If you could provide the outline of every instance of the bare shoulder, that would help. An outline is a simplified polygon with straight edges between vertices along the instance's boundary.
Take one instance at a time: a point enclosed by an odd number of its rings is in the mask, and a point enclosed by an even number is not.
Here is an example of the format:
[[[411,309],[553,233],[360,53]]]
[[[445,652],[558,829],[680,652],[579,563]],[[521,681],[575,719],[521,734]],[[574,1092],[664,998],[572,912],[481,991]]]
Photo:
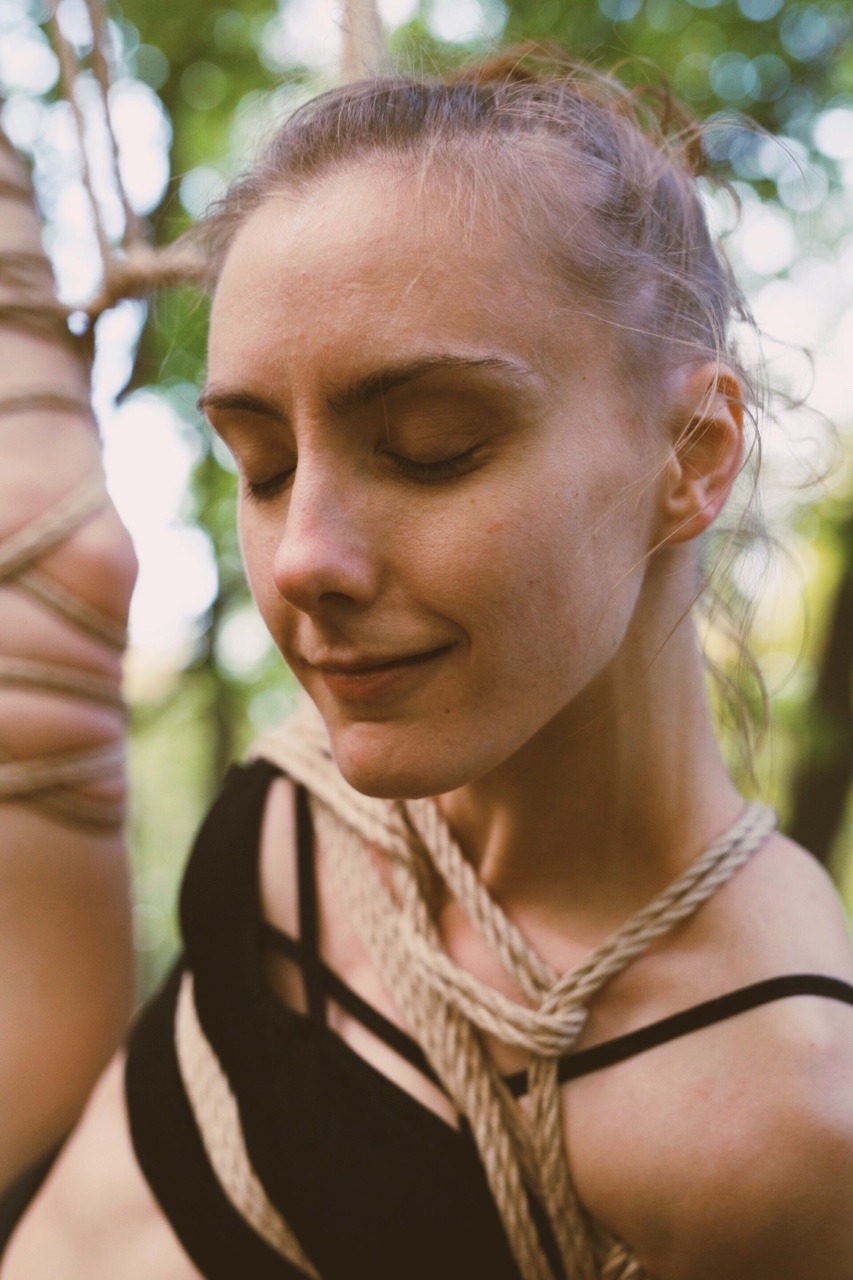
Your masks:
[[[655,1274],[662,1280],[714,1280],[721,1275],[733,1280],[848,1280],[853,1272],[853,1093],[853,1035],[841,1034],[821,1010],[805,1009],[794,1014],[787,1010],[764,1030],[763,1076],[738,1095],[736,1077],[716,1096],[714,1109],[706,1115],[705,1140],[694,1130],[692,1155],[700,1171],[690,1180],[669,1179],[668,1191],[674,1227],[656,1259]],[[774,1072],[773,1050],[779,1054]]]
[[[701,1193],[684,1216],[681,1252],[661,1274],[664,1280],[700,1280],[723,1273],[735,1280],[802,1280],[819,1274],[823,1280],[848,1280],[853,1271],[853,1009],[848,1003],[821,995],[778,1000],[726,1025],[719,1046],[729,1061],[728,1086],[717,1099],[717,1133],[705,1142]],[[733,885],[731,912],[743,945],[744,980],[790,973],[823,974],[853,984],[853,950],[848,919],[831,878],[809,853],[779,834],[745,871],[740,886]]]
[[[122,1275],[123,1280],[202,1280],[158,1208],[136,1161],[128,1127],[123,1084],[124,1058],[119,1054],[104,1072],[75,1131],[70,1137],[44,1185],[15,1232],[0,1266],[0,1280],[106,1280]]]
[[[608,1150],[608,1161],[585,1164],[594,1175],[581,1190],[588,1207],[618,1235],[629,1241],[656,1280],[814,1280],[850,1280],[853,1270],[853,1007],[813,995],[770,1003],[657,1048],[588,1079],[588,1092],[577,1095],[575,1134],[589,1150]],[[596,1132],[585,1134],[584,1112],[595,1107]]]
[[[803,994],[766,1003],[663,1045],[589,1079],[586,1096],[578,1096],[578,1127],[583,1130],[582,1110],[593,1108],[607,1119],[607,1131],[594,1135],[599,1142],[615,1142],[628,1131],[632,1140],[590,1186],[589,1206],[632,1244],[657,1280],[810,1280],[851,1280],[853,1267],[853,1006],[839,999]],[[844,910],[829,877],[810,856],[782,836],[775,836],[745,869],[700,912],[680,943],[659,958],[660,971],[678,972],[680,1007],[775,976],[822,973],[853,985],[853,950]]]
[[[758,912],[753,931],[761,933],[766,944],[807,962],[831,964],[840,976],[853,979],[853,949],[850,926],[837,890],[827,872],[812,855],[787,837],[777,833],[732,882],[723,901],[727,907],[729,897],[750,913]]]

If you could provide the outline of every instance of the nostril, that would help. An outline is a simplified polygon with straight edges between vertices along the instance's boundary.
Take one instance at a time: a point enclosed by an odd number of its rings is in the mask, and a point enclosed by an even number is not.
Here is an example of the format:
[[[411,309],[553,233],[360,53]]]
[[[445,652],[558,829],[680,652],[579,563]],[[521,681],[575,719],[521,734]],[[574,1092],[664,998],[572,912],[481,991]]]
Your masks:
[[[336,601],[348,600],[363,605],[374,597],[378,588],[379,572],[376,552],[369,540],[350,526],[343,527],[339,518],[332,520],[324,519],[309,529],[304,522],[296,528],[289,522],[276,550],[272,567],[273,582],[280,597],[304,611],[312,612]]]

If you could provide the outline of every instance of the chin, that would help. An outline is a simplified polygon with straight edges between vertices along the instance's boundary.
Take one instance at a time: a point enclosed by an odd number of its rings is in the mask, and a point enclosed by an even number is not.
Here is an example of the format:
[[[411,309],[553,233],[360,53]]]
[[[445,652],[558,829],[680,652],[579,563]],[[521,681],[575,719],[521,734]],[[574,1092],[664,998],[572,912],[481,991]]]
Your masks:
[[[330,740],[333,756],[342,775],[353,788],[368,796],[393,800],[415,799],[438,795],[455,789],[471,779],[471,773],[460,762],[451,760],[449,751],[443,750],[437,736],[421,730],[406,730],[398,726],[364,723],[330,730]]]

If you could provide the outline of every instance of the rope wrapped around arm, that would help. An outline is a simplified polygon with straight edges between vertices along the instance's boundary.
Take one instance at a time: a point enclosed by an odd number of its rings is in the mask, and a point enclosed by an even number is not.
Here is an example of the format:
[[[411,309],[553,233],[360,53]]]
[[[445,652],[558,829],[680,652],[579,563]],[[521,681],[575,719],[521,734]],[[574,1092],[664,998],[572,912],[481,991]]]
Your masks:
[[[121,830],[125,805],[124,734],[126,723],[121,693],[121,659],[136,562],[129,539],[108,499],[89,393],[90,343],[70,334],[66,309],[57,299],[26,165],[0,132],[0,679],[0,1099],[0,1190],[69,1131],[87,1094],[125,1031],[132,993],[132,954],[128,867]]]
[[[8,343],[28,339],[33,351],[28,361],[10,361],[0,379],[0,431],[4,422],[19,423],[32,415],[74,419],[94,435],[95,429],[86,388],[88,377],[85,353],[67,329],[65,308],[56,300],[50,263],[38,247],[38,226],[27,171],[4,137],[0,134],[0,205],[4,205],[5,242],[0,244],[0,332]],[[103,670],[89,669],[8,650],[0,636],[0,688],[22,689],[118,711],[122,720],[123,704],[113,656],[125,647],[125,621],[76,593],[43,563],[81,529],[106,511],[109,502],[95,449],[91,450],[93,466],[62,498],[39,510],[0,539],[0,586],[30,600],[42,611],[105,652]],[[118,829],[124,818],[124,803],[114,795],[122,790],[123,762],[119,742],[111,741],[57,756],[21,758],[4,744],[3,726],[0,722],[0,801],[25,801],[64,823],[97,830]],[[45,364],[54,376],[27,382],[28,370]],[[32,472],[41,472],[52,460],[32,456]],[[102,780],[109,784],[101,797],[90,785]]]

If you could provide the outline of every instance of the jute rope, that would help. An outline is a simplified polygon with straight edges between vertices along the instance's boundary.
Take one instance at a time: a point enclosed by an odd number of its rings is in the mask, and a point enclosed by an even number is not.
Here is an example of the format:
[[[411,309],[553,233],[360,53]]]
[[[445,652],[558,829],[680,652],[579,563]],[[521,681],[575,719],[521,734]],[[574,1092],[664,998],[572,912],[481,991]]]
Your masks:
[[[124,648],[125,630],[118,622],[79,598],[39,567],[39,563],[105,507],[107,496],[100,469],[84,478],[70,493],[0,542],[0,585],[11,586],[79,632],[116,652]],[[123,767],[123,752],[114,746],[19,761],[0,748],[0,800],[25,802],[63,822],[98,830],[113,829],[122,823],[125,809],[122,803],[81,794],[80,788],[114,774]],[[67,312],[56,300],[51,268],[43,253],[0,250],[0,324],[69,347],[74,342],[65,324]],[[0,686],[40,691],[115,709],[124,707],[116,682],[80,669],[8,655],[0,657]],[[37,385],[0,396],[0,418],[42,412],[71,414],[94,423],[88,399],[61,386]],[[0,157],[5,171],[0,185],[0,200],[33,203],[33,193],[21,162],[0,132]]]
[[[64,35],[58,16],[58,0],[51,0],[48,24],[59,62],[62,93],[71,110],[79,151],[81,180],[90,206],[102,269],[102,283],[95,297],[81,308],[92,325],[98,316],[124,298],[144,296],[161,287],[207,282],[209,267],[201,252],[185,241],[156,249],[148,243],[124,187],[110,109],[111,75],[108,31],[103,0],[84,0],[93,38],[88,64]],[[87,480],[52,512],[44,513],[0,545],[0,582],[13,585],[78,630],[116,650],[125,647],[125,630],[39,569],[37,562],[107,502],[101,475]],[[57,760],[16,761],[0,748],[0,799],[23,799],[64,821],[95,828],[118,826],[123,820],[123,806],[77,794],[78,787],[115,769],[113,749]],[[68,345],[68,309],[56,298],[50,262],[40,251],[0,249],[0,324]],[[119,695],[105,683],[54,665],[0,661],[0,685],[15,685],[116,706]],[[344,79],[375,69],[381,53],[382,35],[375,0],[347,0],[341,73]],[[85,106],[99,110],[105,138],[108,178],[122,208],[124,223],[120,244],[111,244],[97,194]],[[16,391],[0,399],[0,415],[44,410],[93,417],[88,401],[56,385]],[[33,202],[32,183],[0,129],[0,200]],[[88,79],[95,93],[87,105],[80,97],[83,80]]]
[[[316,1280],[320,1278],[288,1225],[269,1200],[251,1165],[242,1135],[237,1103],[224,1072],[202,1029],[195,1006],[192,975],[185,974],[179,991],[176,1021],[176,1047],[179,1069],[190,1104],[196,1115],[206,1117],[201,1135],[210,1163],[225,1194],[241,1215],[275,1251]],[[224,1131],[232,1136],[228,1144],[221,1142],[219,1137]]]
[[[273,760],[310,791],[315,827],[338,888],[380,978],[410,1033],[418,1040],[460,1114],[468,1120],[522,1280],[554,1280],[531,1211],[531,1196],[544,1207],[565,1273],[573,1280],[638,1280],[646,1273],[626,1245],[590,1219],[574,1188],[566,1152],[565,1125],[557,1076],[557,1059],[574,1046],[584,1026],[592,998],[627,965],[692,914],[742,867],[775,827],[775,815],[762,805],[753,805],[678,878],[569,973],[557,975],[534,951],[479,881],[432,801],[393,803],[365,797],[348,786],[334,765],[322,725],[314,714],[302,714],[285,729],[261,738],[252,754]],[[512,1001],[455,964],[443,948],[433,912],[436,876],[444,882],[530,1003]],[[528,1116],[509,1095],[484,1044],[484,1034],[530,1053]],[[199,1107],[195,1116],[206,1142],[249,1160],[239,1128],[230,1130]],[[382,880],[374,857],[378,849],[392,869],[392,888]]]
[[[188,250],[155,251],[145,241],[122,182],[109,106],[110,81],[107,30],[101,0],[85,0],[93,37],[90,67],[105,128],[109,175],[124,212],[124,232],[120,246],[111,246],[96,193],[87,139],[87,122],[78,90],[85,71],[75,51],[64,36],[53,3],[49,24],[58,56],[63,91],[71,109],[79,145],[82,182],[90,203],[103,273],[103,288],[84,309],[91,321],[122,297],[140,295],[155,286],[199,278],[200,265]],[[38,566],[40,561],[95,515],[108,502],[101,471],[87,477],[58,503],[0,542],[0,583],[18,590],[81,633],[112,650],[121,651],[127,642],[124,626],[75,595]],[[83,794],[80,787],[115,775],[122,766],[123,753],[113,746],[38,759],[16,760],[0,747],[0,800],[25,802],[63,822],[98,830],[110,830],[124,822],[124,804]],[[75,344],[67,327],[69,309],[57,300],[50,262],[42,251],[8,247],[0,248],[0,324],[69,348]],[[123,706],[120,690],[112,681],[71,668],[27,659],[0,657],[0,686],[34,689],[115,709]],[[61,385],[34,385],[0,397],[0,417],[40,412],[67,413],[94,422],[89,400]],[[0,130],[0,201],[15,201],[34,206],[34,194],[26,169]]]

